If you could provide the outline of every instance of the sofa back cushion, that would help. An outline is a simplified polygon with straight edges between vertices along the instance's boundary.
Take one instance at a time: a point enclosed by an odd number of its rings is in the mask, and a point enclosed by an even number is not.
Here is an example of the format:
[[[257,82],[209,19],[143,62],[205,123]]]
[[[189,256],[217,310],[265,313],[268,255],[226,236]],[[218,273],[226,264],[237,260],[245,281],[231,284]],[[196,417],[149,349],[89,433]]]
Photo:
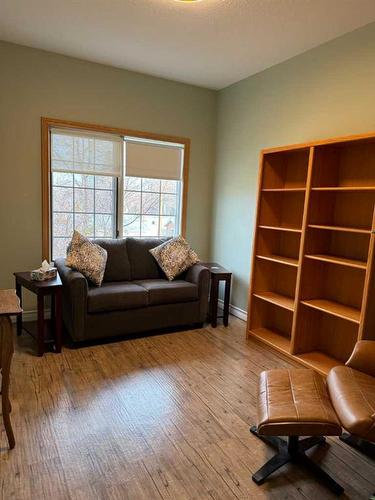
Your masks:
[[[151,254],[149,250],[158,246],[169,238],[139,239],[128,237],[127,240],[127,245],[128,257],[130,262],[131,272],[131,280],[156,279],[165,278],[164,274]]]
[[[106,282],[125,281],[129,281],[132,279],[131,274],[131,269],[127,251],[127,239],[95,239],[93,242],[99,245],[107,251],[107,262],[103,281]]]

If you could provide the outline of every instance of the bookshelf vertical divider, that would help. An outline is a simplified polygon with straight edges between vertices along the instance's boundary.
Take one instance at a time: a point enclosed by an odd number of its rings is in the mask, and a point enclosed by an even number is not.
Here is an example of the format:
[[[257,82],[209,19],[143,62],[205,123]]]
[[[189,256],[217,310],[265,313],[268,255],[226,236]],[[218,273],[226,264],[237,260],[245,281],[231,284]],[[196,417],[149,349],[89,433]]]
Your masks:
[[[290,351],[293,355],[296,350],[296,333],[298,313],[300,309],[301,283],[302,268],[304,259],[307,227],[308,221],[309,205],[311,189],[312,175],[314,152],[314,146],[311,146],[309,152],[308,170],[307,175],[306,188],[304,204],[302,225],[302,229],[299,253],[299,263],[297,273],[295,299],[295,312],[293,316],[291,339],[291,347]]]
[[[361,314],[361,318],[359,330],[359,340],[367,340],[367,332],[374,330],[375,322],[375,245],[375,205],[374,207],[371,232],[368,257],[368,264],[365,279],[363,300]],[[373,317],[373,325],[367,326],[369,322],[369,317]]]
[[[357,340],[375,338],[375,133],[291,146],[262,150],[260,160],[256,223],[253,248],[247,330],[249,336],[267,344],[281,352],[325,375],[331,367],[346,362]]]

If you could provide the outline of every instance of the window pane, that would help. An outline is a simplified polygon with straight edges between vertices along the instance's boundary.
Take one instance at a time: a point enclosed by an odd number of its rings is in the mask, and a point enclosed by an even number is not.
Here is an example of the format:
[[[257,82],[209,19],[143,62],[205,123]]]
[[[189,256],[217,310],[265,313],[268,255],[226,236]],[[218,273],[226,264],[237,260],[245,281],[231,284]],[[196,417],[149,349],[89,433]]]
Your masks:
[[[161,180],[161,192],[168,193],[176,193],[177,191],[177,182],[179,182],[180,181],[172,180]]]
[[[142,189],[143,191],[147,191],[160,192],[160,180],[158,179],[154,179],[142,178]]]
[[[106,189],[110,190],[113,189],[113,184],[114,178],[105,176],[95,176],[95,188],[100,189]]]
[[[53,238],[52,249],[52,254],[54,259],[55,259],[59,257],[65,257],[66,255],[66,250],[68,245],[69,245],[71,238]]]
[[[158,236],[159,232],[159,227],[158,221],[159,223],[159,217],[157,216],[144,215],[142,216],[141,227],[141,235],[144,236],[148,236],[152,237],[154,236]]]
[[[160,235],[163,236],[170,236],[172,237],[176,235],[176,217],[172,216],[163,216],[161,217],[160,218]]]
[[[140,214],[141,210],[141,193],[139,192],[125,192],[124,195],[124,213]]]
[[[74,208],[76,212],[81,212],[90,213],[94,212],[94,191],[89,189],[82,189],[78,188],[74,190]]]
[[[74,175],[74,186],[80,188],[94,188],[94,177],[93,175],[75,174]]]
[[[73,213],[53,213],[53,236],[60,236],[71,237],[73,230]]]
[[[72,158],[73,152],[73,138],[68,136],[52,134],[52,158],[58,160],[64,160],[68,161]]]
[[[145,192],[147,193],[142,193],[142,213],[145,214],[159,214],[160,196],[159,194],[153,193],[149,193]]]
[[[125,190],[141,191],[141,183],[142,179],[137,177],[127,177],[129,176],[125,177]]]
[[[55,172],[53,172],[52,177],[52,184],[56,186],[64,186],[68,187],[73,186],[73,174],[69,173]]]
[[[165,194],[161,195],[161,214],[164,215],[176,215],[177,209],[177,196],[172,194]]]
[[[104,191],[98,190],[100,191],[95,191],[95,211],[101,213],[111,213],[113,212],[114,204],[114,195],[113,191]]]
[[[76,215],[75,213],[75,229],[85,236],[90,237],[94,237],[94,215],[90,214],[81,214],[77,213]]]
[[[123,226],[123,230],[124,236],[130,236],[139,237],[140,235],[140,221],[141,217],[138,215],[125,215],[124,218]]]
[[[53,187],[52,197],[53,199],[53,211],[60,211],[69,212],[73,210],[73,188]]]
[[[98,214],[96,215],[95,216],[95,237],[114,237],[113,222],[113,216],[109,214],[101,215],[103,214]]]

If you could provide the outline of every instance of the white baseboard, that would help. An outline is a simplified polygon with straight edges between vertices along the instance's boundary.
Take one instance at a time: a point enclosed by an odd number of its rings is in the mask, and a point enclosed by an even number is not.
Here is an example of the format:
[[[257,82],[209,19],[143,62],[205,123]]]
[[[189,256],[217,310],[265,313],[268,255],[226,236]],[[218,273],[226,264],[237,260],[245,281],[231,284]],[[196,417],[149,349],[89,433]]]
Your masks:
[[[247,313],[246,311],[231,304],[230,303],[229,311],[232,315],[244,321],[247,321]],[[37,310],[30,310],[22,312],[23,321],[26,322],[37,321]],[[50,310],[45,310],[45,318],[48,319],[50,318]],[[223,308],[223,300],[218,298],[218,304],[221,309]],[[12,315],[12,322],[16,322],[16,317]]]
[[[36,321],[37,319],[37,311],[35,310],[31,310],[27,311],[23,311],[22,316],[23,322],[27,322]],[[50,319],[50,310],[45,310],[45,317],[46,319]],[[16,321],[16,316],[12,316],[11,319],[14,324]]]
[[[231,304],[230,303],[229,310],[230,314],[244,321],[247,321],[247,311],[244,310],[239,308],[238,307]],[[218,299],[218,303],[220,308],[223,308],[223,301],[222,299]]]

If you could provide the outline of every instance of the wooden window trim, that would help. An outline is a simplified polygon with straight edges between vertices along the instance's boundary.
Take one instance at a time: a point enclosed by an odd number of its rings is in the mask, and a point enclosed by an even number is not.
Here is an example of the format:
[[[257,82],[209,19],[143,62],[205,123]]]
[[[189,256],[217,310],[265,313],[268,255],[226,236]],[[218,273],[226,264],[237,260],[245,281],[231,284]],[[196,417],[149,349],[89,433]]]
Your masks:
[[[186,236],[187,201],[188,193],[189,170],[190,150],[190,139],[176,136],[160,134],[94,124],[43,117],[41,119],[41,158],[42,192],[42,258],[50,261],[51,257],[51,250],[50,246],[51,236],[50,222],[51,218],[50,171],[50,129],[54,127],[61,128],[71,128],[90,131],[109,133],[125,136],[129,136],[154,140],[184,144],[183,179],[183,185],[181,215],[181,232],[182,236]]]

